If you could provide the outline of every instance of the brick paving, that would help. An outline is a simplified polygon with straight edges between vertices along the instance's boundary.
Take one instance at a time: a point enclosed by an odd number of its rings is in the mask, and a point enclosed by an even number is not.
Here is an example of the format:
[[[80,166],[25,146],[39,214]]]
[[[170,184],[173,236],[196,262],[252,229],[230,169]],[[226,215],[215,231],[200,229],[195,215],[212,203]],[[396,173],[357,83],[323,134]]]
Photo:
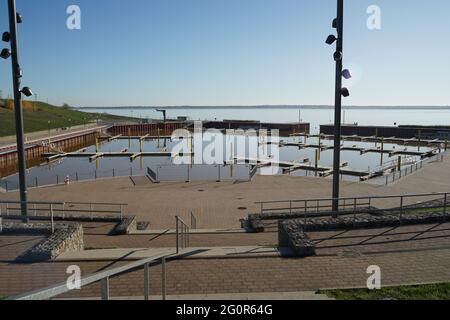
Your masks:
[[[442,249],[413,252],[405,252],[385,254],[376,254],[351,257],[339,256],[320,256],[302,259],[262,258],[185,260],[172,261],[167,264],[167,294],[233,293],[234,292],[287,292],[316,290],[320,288],[343,287],[364,287],[368,276],[366,272],[368,265],[380,265],[382,272],[382,284],[386,285],[413,284],[413,283],[450,281],[450,249]],[[65,270],[70,263],[44,263],[29,265],[15,265],[0,263],[0,295],[10,295],[50,285],[66,279]],[[143,282],[143,272],[140,270],[111,280],[111,296],[142,296]],[[108,266],[117,266],[123,263],[93,262],[84,262],[79,264],[84,274],[89,274]],[[161,276],[160,266],[150,267],[151,294],[160,294]],[[99,284],[94,284],[76,293],[77,297],[91,297],[99,295]],[[14,267],[14,278],[9,274]]]
[[[393,285],[450,281],[450,223],[443,224],[367,230],[356,230],[345,232],[319,232],[309,234],[318,245],[317,256],[301,259],[269,257],[262,258],[188,259],[167,262],[167,294],[195,294],[308,291],[321,288],[342,287],[364,287],[367,279],[366,269],[370,265],[379,265],[382,270],[382,284]],[[14,262],[14,254],[31,246],[38,241],[39,237],[0,236],[0,243],[9,247],[10,255],[2,253],[0,265],[0,296],[6,296],[48,286],[65,280],[67,276],[65,272],[68,265],[76,264],[80,266],[84,275],[125,264],[125,261],[79,262],[54,262],[30,264],[19,264]],[[121,297],[142,295],[143,285],[143,270],[111,279],[111,296]],[[161,283],[161,267],[157,265],[150,268],[151,294],[156,295],[160,293]],[[94,297],[99,295],[99,284],[94,284],[64,297]],[[102,236],[99,230],[96,236]],[[236,234],[241,237],[246,235]]]
[[[168,262],[167,294],[189,294],[278,291],[283,292],[310,290],[332,287],[364,287],[367,279],[366,269],[370,265],[379,265],[382,270],[382,284],[393,285],[432,282],[450,281],[450,223],[440,225],[412,226],[399,228],[335,232],[310,233],[311,238],[317,243],[318,256],[301,259],[274,258],[187,259]],[[117,179],[30,190],[30,200],[103,201],[129,202],[127,213],[136,215],[142,220],[150,221],[152,229],[174,228],[174,215],[179,215],[188,222],[191,210],[196,216],[200,228],[216,228],[238,227],[240,218],[259,209],[253,202],[259,201],[330,196],[330,180],[299,177],[257,177],[250,183],[175,183],[133,186],[130,179]],[[40,241],[42,237],[1,235],[0,240],[0,296],[6,296],[44,287],[65,280],[67,276],[65,270],[69,264],[79,264],[85,275],[110,267],[121,265],[124,261],[81,262],[77,263],[57,262],[30,264],[19,264],[14,262],[17,256]],[[450,160],[446,159],[443,163],[436,163],[388,187],[348,182],[342,184],[343,196],[398,194],[402,193],[443,192],[450,190]],[[138,248],[174,246],[174,236],[106,236],[112,224],[85,224],[86,247],[96,248],[109,247]],[[239,234],[193,235],[190,242],[194,246],[274,245],[277,239],[275,231],[259,234]],[[138,296],[142,294],[143,271],[137,271],[111,280],[111,295],[116,296]],[[151,270],[151,294],[158,294],[160,290],[160,266],[153,266]],[[78,296],[90,297],[99,295],[99,285],[95,284],[75,293]],[[1,193],[0,199],[17,199],[17,193]],[[385,201],[384,206],[397,206],[394,202]]]
[[[130,204],[126,209],[126,213],[138,216],[140,220],[149,221],[152,229],[174,228],[176,214],[189,222],[191,211],[195,214],[200,228],[217,228],[240,227],[239,219],[245,217],[250,213],[259,212],[258,201],[299,199],[310,198],[329,198],[331,193],[331,180],[308,177],[274,176],[256,176],[253,181],[244,183],[220,182],[165,183],[134,186],[129,178],[120,178],[109,180],[101,180],[90,182],[74,183],[68,186],[59,186],[29,190],[29,199],[39,201],[62,201],[122,202]],[[384,186],[367,183],[350,182],[346,181],[342,182],[342,196],[359,196],[438,192],[445,192],[450,191],[450,157],[446,157],[444,162],[429,164],[422,169],[388,186]],[[398,200],[373,201],[375,206],[384,207],[394,207],[400,205]],[[18,199],[18,193],[0,193],[0,200]],[[424,200],[428,199],[415,199],[411,201]],[[414,203],[403,203],[406,205]]]

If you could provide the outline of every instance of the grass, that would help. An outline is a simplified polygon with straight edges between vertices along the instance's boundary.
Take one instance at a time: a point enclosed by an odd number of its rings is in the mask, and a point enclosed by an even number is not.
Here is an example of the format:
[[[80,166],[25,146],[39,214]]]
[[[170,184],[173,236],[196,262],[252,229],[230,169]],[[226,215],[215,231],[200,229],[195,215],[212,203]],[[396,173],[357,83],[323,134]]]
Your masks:
[[[383,288],[380,290],[356,289],[342,290],[331,290],[321,291],[320,293],[325,294],[330,297],[339,300],[383,300],[387,299],[402,300],[450,300],[450,283],[444,283],[442,284],[434,284],[411,286],[404,286]]]
[[[128,117],[124,117],[101,113],[87,113],[78,111],[68,107],[59,107],[40,102],[36,102],[24,101],[23,107],[24,111],[24,129],[26,133],[41,131],[52,129],[68,127],[87,124],[96,120],[111,121],[118,121],[137,120]],[[13,104],[12,100],[0,100],[0,137],[14,135],[15,129],[14,112],[12,108]]]
[[[433,208],[422,208],[414,209],[412,210],[408,209],[408,212],[413,213],[443,213],[444,211],[444,207],[437,207]]]

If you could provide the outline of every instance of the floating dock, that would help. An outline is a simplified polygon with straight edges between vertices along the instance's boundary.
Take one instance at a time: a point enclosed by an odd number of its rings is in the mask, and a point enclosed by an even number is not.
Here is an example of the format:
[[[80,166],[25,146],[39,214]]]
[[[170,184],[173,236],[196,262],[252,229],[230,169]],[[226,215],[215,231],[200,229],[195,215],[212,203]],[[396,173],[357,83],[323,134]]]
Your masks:
[[[317,164],[313,165],[306,163],[297,162],[291,161],[282,161],[270,159],[266,159],[243,157],[235,157],[231,160],[225,161],[225,164],[235,164],[241,162],[258,165],[262,165],[266,166],[275,165],[281,168],[284,174],[289,173],[296,171],[303,171],[314,172],[318,174],[319,176],[324,177],[330,176],[333,172],[333,168],[326,166],[321,166]],[[361,181],[367,180],[384,174],[384,171],[374,172],[367,171],[361,170],[355,170],[346,168],[348,165],[347,161],[341,164],[340,174],[350,176],[359,177]]]
[[[48,162],[64,158],[88,158],[91,162],[96,160],[100,158],[111,157],[128,157],[132,161],[139,157],[176,157],[193,156],[193,153],[180,153],[174,154],[170,152],[91,152],[71,152],[67,153],[45,153],[41,156],[46,159]]]
[[[412,125],[398,126],[371,126],[349,125],[342,125],[342,135],[352,136],[353,135],[367,137],[373,136],[383,138],[395,137],[398,139],[420,139],[424,138],[429,140],[438,139],[442,141],[450,140],[450,126],[416,126]],[[320,125],[320,133],[324,134],[333,135],[334,133],[334,125]]]
[[[413,156],[421,157],[422,159],[426,158],[431,157],[439,153],[439,149],[435,149],[423,152],[422,151],[402,150],[389,149],[379,148],[367,148],[352,146],[341,146],[341,151],[352,151],[359,152],[361,155],[369,153],[388,154],[390,157],[398,155]],[[269,142],[265,142],[261,144],[277,145],[280,147],[296,147],[300,149],[305,149],[310,148],[319,149],[322,151],[331,150],[335,147],[332,146],[321,144],[290,143],[286,143],[282,142],[278,143]]]

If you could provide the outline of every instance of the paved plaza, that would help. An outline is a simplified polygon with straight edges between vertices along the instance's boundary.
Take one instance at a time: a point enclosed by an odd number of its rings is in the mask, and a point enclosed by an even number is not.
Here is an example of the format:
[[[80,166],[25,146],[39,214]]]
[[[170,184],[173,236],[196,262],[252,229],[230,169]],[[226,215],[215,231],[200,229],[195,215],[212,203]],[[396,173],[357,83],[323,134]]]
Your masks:
[[[169,261],[167,265],[167,295],[203,295],[207,294],[296,292],[332,288],[366,287],[368,265],[378,265],[382,269],[382,285],[414,284],[450,281],[450,222],[439,224],[361,230],[308,233],[316,246],[317,256],[305,258],[290,258],[273,255],[262,256],[249,253],[240,256],[234,255],[219,258],[197,257]],[[269,200],[328,197],[330,190],[330,180],[284,176],[267,177],[258,176],[250,183],[198,183],[142,184],[135,186],[126,178],[89,182],[30,190],[30,200],[52,200],[109,202],[113,201],[129,203],[125,213],[136,215],[140,221],[150,221],[150,229],[173,230],[176,214],[187,220],[191,212],[195,213],[200,228],[240,228],[239,219],[260,209],[254,202]],[[16,258],[25,251],[44,239],[40,236],[1,235],[0,240],[0,296],[8,296],[55,284],[67,279],[66,268],[70,265],[79,265],[84,275],[129,263],[127,259],[78,259],[29,264],[17,263]],[[379,195],[450,191],[450,160],[445,161],[428,165],[421,170],[387,187],[368,183],[343,182],[343,195]],[[175,236],[169,233],[114,236],[109,235],[114,223],[83,223],[86,254],[90,251],[108,249],[154,249],[175,247]],[[278,242],[277,228],[270,228],[267,232],[254,234],[222,232],[191,235],[191,247],[215,247],[230,248],[248,246],[275,248]],[[111,280],[111,297],[140,297],[143,291],[143,271],[139,270]],[[161,265],[150,267],[151,295],[158,296],[161,291]],[[98,283],[63,297],[99,297]],[[15,199],[18,195],[14,193],[1,193],[0,199]],[[397,205],[386,201],[385,207]]]

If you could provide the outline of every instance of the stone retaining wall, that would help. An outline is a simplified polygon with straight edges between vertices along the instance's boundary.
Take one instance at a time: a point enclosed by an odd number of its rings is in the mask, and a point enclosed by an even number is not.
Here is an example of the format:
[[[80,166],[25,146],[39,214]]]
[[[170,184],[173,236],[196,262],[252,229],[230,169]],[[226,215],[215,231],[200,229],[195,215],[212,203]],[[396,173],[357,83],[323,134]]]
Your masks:
[[[424,224],[441,223],[446,221],[450,221],[450,215],[446,215],[442,213],[409,214],[401,216],[397,214],[374,216],[369,215],[365,216],[349,217],[305,219],[279,220],[278,243],[279,247],[288,247],[293,250],[296,255],[301,257],[315,255],[315,247],[313,243],[306,234],[306,232],[334,231],[358,229],[367,229]]]
[[[279,222],[278,234],[279,242],[279,247],[285,247],[289,248],[294,252],[295,256],[302,257],[312,256],[315,255],[315,246],[314,244],[303,230],[302,228],[299,228],[295,222],[288,220]]]
[[[44,240],[23,254],[18,260],[28,262],[34,262],[52,260],[64,252],[74,252],[84,250],[83,231],[83,226],[78,224],[76,225],[58,225],[54,233]],[[46,232],[51,232],[47,227]]]
[[[137,220],[135,216],[130,216],[132,217],[126,217],[121,220],[116,226],[113,231],[114,234],[120,235],[127,234],[129,233],[137,230]]]

